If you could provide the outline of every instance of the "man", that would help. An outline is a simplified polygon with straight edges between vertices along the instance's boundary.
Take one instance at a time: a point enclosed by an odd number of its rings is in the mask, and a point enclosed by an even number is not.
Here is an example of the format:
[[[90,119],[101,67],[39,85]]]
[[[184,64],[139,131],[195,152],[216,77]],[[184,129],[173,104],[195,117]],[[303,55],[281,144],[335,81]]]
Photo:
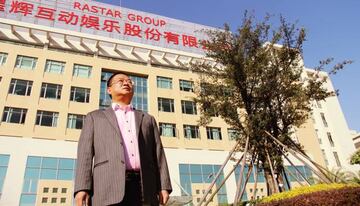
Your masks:
[[[164,204],[168,201],[170,192],[172,191],[166,159],[155,119],[151,115],[134,109],[130,104],[134,93],[132,80],[126,75],[122,73],[115,73],[107,80],[107,91],[112,99],[112,105],[104,110],[96,110],[87,114],[78,144],[77,163],[74,194],[77,206],[90,205],[96,206],[111,205],[124,206],[155,205]]]

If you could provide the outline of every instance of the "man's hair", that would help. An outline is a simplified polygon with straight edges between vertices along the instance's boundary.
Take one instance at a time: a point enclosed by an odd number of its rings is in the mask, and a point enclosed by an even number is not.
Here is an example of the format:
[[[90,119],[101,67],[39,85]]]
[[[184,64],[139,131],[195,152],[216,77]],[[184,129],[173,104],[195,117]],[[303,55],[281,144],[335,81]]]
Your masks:
[[[122,72],[115,72],[117,73],[113,73],[109,78],[107,81],[107,87],[110,87],[111,85],[112,80],[115,76],[120,74],[128,76],[128,75]]]

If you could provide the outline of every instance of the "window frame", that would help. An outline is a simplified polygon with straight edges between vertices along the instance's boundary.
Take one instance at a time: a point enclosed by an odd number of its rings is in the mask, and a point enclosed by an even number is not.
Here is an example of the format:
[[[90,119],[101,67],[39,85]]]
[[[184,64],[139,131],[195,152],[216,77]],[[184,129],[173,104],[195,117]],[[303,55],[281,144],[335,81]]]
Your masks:
[[[18,124],[25,124],[27,112],[27,110],[26,108],[8,107],[5,106],[4,109],[2,118],[2,122]],[[20,112],[19,121],[17,122],[11,122],[11,120],[12,116],[14,112],[13,109],[20,110],[16,112]],[[6,118],[5,116],[6,114]]]
[[[83,125],[84,125],[85,119],[86,116],[81,114],[76,114],[70,113],[68,114],[67,123],[67,128],[70,129],[82,129]],[[81,124],[81,128],[77,128],[78,124],[77,120],[78,121],[79,121],[82,120]]]
[[[91,90],[90,88],[76,87],[72,86],[70,92],[70,101],[84,103],[89,103],[90,101],[90,96]],[[76,101],[76,97],[78,93],[79,94],[81,90],[84,90],[84,101]]]
[[[199,127],[194,125],[183,125],[184,138],[189,139],[200,139],[200,134]],[[188,136],[189,133],[192,136]],[[193,135],[194,133],[194,137]]]
[[[193,101],[185,100],[181,100],[182,113],[184,114],[197,115],[197,110],[196,103]]]
[[[158,111],[164,112],[169,112],[174,113],[175,111],[174,103],[174,99],[166,98],[158,97]],[[164,108],[170,108],[170,110],[169,111],[165,111],[165,109]],[[170,104],[166,107],[163,106],[166,104],[164,103],[168,103]]]
[[[194,92],[194,82],[192,81],[180,79],[179,82],[180,91],[189,92]],[[190,84],[190,87],[186,87],[188,86],[185,84]]]
[[[63,74],[65,67],[66,62],[65,64],[65,62],[53,60],[47,59],[46,62],[45,67],[45,71],[46,73]],[[61,67],[60,71],[56,70],[53,70],[52,67],[53,66],[55,65],[55,66],[59,66]],[[59,64],[57,65],[55,64]]]
[[[0,52],[0,66],[4,65],[6,63],[8,55],[8,53],[2,52]]]
[[[34,70],[36,66],[38,59],[37,57],[26,56],[22,55],[17,55],[16,61],[15,64],[15,68],[29,70]],[[30,67],[26,66],[23,65],[23,62],[27,60],[27,61],[31,61],[31,65]]]
[[[160,136],[169,137],[177,137],[177,135],[176,124],[170,123],[159,122],[159,128]],[[164,134],[164,130],[166,129],[171,129],[172,134],[170,135],[166,135],[166,131]]]
[[[20,79],[13,79],[15,78],[11,79],[9,88],[8,93],[9,94],[23,96],[30,96],[31,94],[33,83],[33,81]],[[24,94],[17,94],[16,92],[18,87],[19,90],[19,86],[21,90],[21,86],[26,86]]]
[[[207,139],[210,140],[222,140],[221,128],[219,127],[206,127]],[[215,134],[218,134],[218,138],[215,138]]]
[[[58,112],[46,111],[42,110],[38,110],[36,116],[35,125],[40,126],[53,127],[57,127],[58,123],[59,114]],[[47,125],[43,123],[45,117],[50,117],[51,119],[51,125]]]
[[[40,98],[51,99],[55,99],[60,100],[61,98],[62,89],[62,85],[49,83],[42,83],[40,94]],[[51,88],[53,86],[57,87],[54,89],[56,89],[55,96],[56,96],[55,98],[49,97],[47,96],[48,90],[48,88]]]
[[[92,70],[92,66],[79,64],[74,64],[73,69],[73,77],[88,78],[92,77],[91,76]],[[79,71],[82,70],[87,70],[87,76],[83,76]]]
[[[168,89],[172,89],[173,87],[172,78],[160,76],[157,76],[157,88]]]

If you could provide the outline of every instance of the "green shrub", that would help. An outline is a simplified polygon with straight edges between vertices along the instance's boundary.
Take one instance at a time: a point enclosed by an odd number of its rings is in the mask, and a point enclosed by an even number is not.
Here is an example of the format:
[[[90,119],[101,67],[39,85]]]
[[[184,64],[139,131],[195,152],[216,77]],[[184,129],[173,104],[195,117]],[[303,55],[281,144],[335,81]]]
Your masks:
[[[273,195],[262,199],[258,205],[259,206],[305,206],[309,205],[314,206],[332,205],[337,206],[347,205],[351,206],[360,205],[360,185],[354,184],[339,184],[336,183],[332,184],[320,184],[308,187],[302,187],[286,192]]]

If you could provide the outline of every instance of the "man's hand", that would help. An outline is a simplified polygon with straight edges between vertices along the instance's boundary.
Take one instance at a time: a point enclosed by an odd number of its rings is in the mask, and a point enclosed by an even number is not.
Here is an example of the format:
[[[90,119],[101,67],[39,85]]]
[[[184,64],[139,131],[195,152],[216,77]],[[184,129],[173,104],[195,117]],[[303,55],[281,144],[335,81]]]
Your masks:
[[[89,204],[90,200],[90,196],[87,192],[83,191],[79,191],[81,192],[76,193],[75,199],[76,203],[76,206],[90,206]]]
[[[159,193],[159,199],[160,205],[164,205],[168,202],[169,198],[169,194],[167,190],[161,190]]]

